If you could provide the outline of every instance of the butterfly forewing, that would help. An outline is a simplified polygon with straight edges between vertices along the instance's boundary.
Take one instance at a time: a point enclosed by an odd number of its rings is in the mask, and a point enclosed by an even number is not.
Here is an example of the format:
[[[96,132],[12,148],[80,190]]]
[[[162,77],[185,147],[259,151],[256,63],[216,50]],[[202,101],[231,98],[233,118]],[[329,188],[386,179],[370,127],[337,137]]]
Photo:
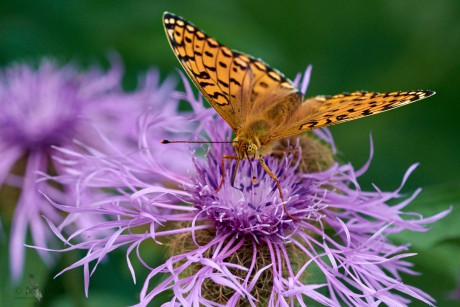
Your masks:
[[[261,60],[228,48],[209,36],[189,22],[171,13],[165,13],[163,19],[166,33],[172,48],[182,66],[207,100],[213,107],[236,132],[251,118],[267,110],[274,101],[279,100],[297,91],[290,81],[278,71],[270,67]]]
[[[272,140],[292,135],[322,127],[329,126],[371,115],[376,114],[412,103],[434,95],[434,91],[428,91],[421,90],[417,91],[406,91],[386,93],[367,92],[361,91],[350,93],[344,93],[332,96],[318,96],[314,98],[306,99],[293,118],[292,122],[281,130],[270,133],[269,140]]]

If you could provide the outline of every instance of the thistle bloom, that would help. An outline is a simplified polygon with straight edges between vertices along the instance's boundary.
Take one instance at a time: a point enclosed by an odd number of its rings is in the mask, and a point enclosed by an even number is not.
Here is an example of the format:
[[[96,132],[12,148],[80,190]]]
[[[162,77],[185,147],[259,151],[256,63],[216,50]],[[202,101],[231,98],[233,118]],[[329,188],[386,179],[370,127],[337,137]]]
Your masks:
[[[114,55],[111,61],[112,67],[106,72],[95,66],[82,73],[73,65],[59,67],[52,59],[44,59],[35,67],[25,64],[16,64],[6,68],[0,72],[0,180],[3,201],[10,197],[8,186],[20,189],[20,195],[15,206],[11,226],[10,247],[9,245],[11,275],[15,281],[22,275],[27,231],[30,230],[34,245],[47,246],[50,239],[55,239],[41,215],[44,215],[55,223],[62,221],[62,215],[38,192],[41,191],[61,203],[68,203],[67,199],[75,199],[75,191],[69,186],[64,191],[50,185],[46,181],[36,182],[39,174],[60,174],[63,166],[52,162],[51,156],[58,153],[52,146],[61,146],[78,150],[72,141],[76,139],[102,151],[118,150],[127,152],[137,148],[136,121],[141,111],[158,103],[170,102],[173,106],[177,101],[169,96],[175,84],[170,78],[160,86],[158,72],[154,71],[149,72],[143,81],[143,85],[134,93],[125,93],[121,87],[122,67],[119,59]],[[83,226],[92,224],[92,216],[85,219],[78,219],[78,223]],[[40,250],[40,255],[47,264],[53,261],[47,253]],[[6,213],[10,210],[3,210],[2,219],[6,219]]]
[[[411,297],[432,305],[434,301],[427,293],[403,283],[400,273],[415,274],[406,258],[414,254],[407,252],[408,245],[399,246],[392,243],[387,237],[405,230],[426,231],[425,226],[442,218],[448,211],[426,219],[416,213],[405,212],[404,208],[420,193],[420,189],[407,197],[402,196],[401,189],[416,165],[410,166],[396,191],[362,191],[357,179],[369,168],[369,162],[357,171],[351,164],[315,163],[335,149],[329,130],[319,130],[314,137],[300,138],[292,143],[300,152],[264,158],[267,164],[280,180],[288,215],[285,211],[275,182],[256,161],[242,161],[234,185],[227,179],[221,189],[217,191],[223,170],[226,179],[231,177],[235,163],[228,163],[221,169],[222,156],[233,152],[231,144],[211,144],[206,148],[175,145],[175,150],[187,152],[192,162],[187,172],[175,172],[170,166],[176,160],[156,158],[149,154],[154,148],[141,147],[143,154],[137,159],[76,154],[68,157],[68,165],[79,165],[68,169],[68,174],[55,178],[59,182],[77,182],[82,195],[87,190],[104,188],[112,191],[104,197],[96,199],[85,198],[85,206],[67,206],[55,203],[56,207],[71,214],[85,213],[105,216],[109,221],[78,230],[66,239],[48,218],[51,229],[69,246],[61,251],[78,249],[87,251],[86,256],[63,271],[83,266],[87,293],[89,285],[89,279],[100,261],[112,251],[122,246],[128,246],[128,264],[135,282],[135,273],[129,257],[133,250],[137,250],[137,256],[150,272],[141,292],[139,305],[145,306],[160,293],[171,289],[173,294],[169,306],[185,306],[194,305],[217,306],[245,304],[250,305],[284,306],[314,302],[329,306],[351,305],[364,306],[383,304],[391,306],[407,306]],[[208,138],[215,141],[231,140],[232,131],[222,119],[211,119],[207,110],[201,108],[201,100],[195,98],[186,83],[187,92],[181,96],[191,103],[195,113],[183,127],[196,127],[193,131],[179,132],[192,138]],[[162,265],[152,268],[139,252],[142,241],[166,245],[169,256]],[[320,148],[317,156],[303,155],[308,148]],[[302,165],[321,165],[316,170],[305,172]],[[308,70],[301,87],[305,93],[309,75]],[[164,179],[152,184],[148,178],[153,175]],[[159,276],[163,277],[158,284],[151,285],[151,281]],[[86,238],[73,243],[80,235]],[[89,264],[93,261],[97,262],[91,270]],[[174,121],[161,123],[175,125]],[[141,133],[144,142],[147,133]]]

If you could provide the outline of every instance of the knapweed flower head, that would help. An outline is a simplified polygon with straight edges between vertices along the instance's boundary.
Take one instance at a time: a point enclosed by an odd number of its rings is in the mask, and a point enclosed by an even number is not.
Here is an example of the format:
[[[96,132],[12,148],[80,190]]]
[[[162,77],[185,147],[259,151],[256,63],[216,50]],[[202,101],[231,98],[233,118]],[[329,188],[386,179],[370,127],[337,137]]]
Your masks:
[[[391,306],[407,306],[413,297],[430,305],[435,301],[428,294],[402,281],[401,274],[415,274],[406,258],[412,256],[407,245],[395,245],[388,237],[405,230],[426,231],[425,226],[445,216],[447,211],[429,218],[403,210],[421,190],[403,198],[401,189],[416,165],[411,166],[395,191],[362,191],[357,179],[368,169],[370,161],[358,170],[350,164],[333,163],[334,143],[328,130],[318,130],[314,135],[284,142],[285,154],[266,156],[265,161],[272,172],[279,178],[284,197],[284,204],[274,180],[265,172],[258,161],[242,160],[232,185],[231,179],[236,161],[222,163],[223,156],[234,152],[231,143],[212,143],[205,147],[166,145],[187,153],[192,162],[186,172],[176,173],[169,166],[175,160],[155,158],[148,154],[149,148],[143,146],[143,153],[138,159],[103,156],[73,155],[68,160],[76,159],[79,169],[68,169],[69,174],[77,175],[79,190],[102,188],[110,192],[104,197],[92,200],[87,198],[84,206],[72,207],[54,203],[56,207],[73,214],[89,213],[105,216],[109,221],[79,230],[66,239],[50,220],[53,231],[69,246],[62,250],[86,250],[86,256],[62,272],[83,265],[87,292],[90,277],[101,260],[110,252],[126,245],[128,265],[135,281],[135,272],[129,256],[134,249],[138,258],[149,272],[141,292],[139,305],[145,306],[161,293],[171,290],[172,296],[168,306],[202,305],[207,306],[269,306],[306,305],[314,302],[328,306],[364,306],[384,304]],[[231,128],[220,118],[212,119],[186,84],[187,93],[178,94],[192,105],[195,115],[185,117],[183,127],[197,127],[192,131],[186,131],[192,140],[204,138],[214,141],[231,141]],[[141,251],[143,242],[164,245],[169,256],[162,265],[151,267]],[[151,184],[149,171],[169,179]],[[301,89],[306,90],[309,74],[308,70]],[[71,181],[72,175],[64,175],[55,179]],[[219,190],[223,171],[225,181]],[[317,153],[304,152],[313,147]],[[72,242],[81,235],[86,239]],[[142,140],[148,135],[141,132]]]
[[[37,65],[23,64],[13,64],[0,71],[0,182],[2,203],[11,198],[12,189],[20,189],[20,195],[16,202],[11,204],[12,210],[3,210],[2,219],[7,219],[5,212],[14,211],[11,225],[10,248],[11,277],[16,280],[22,275],[26,237],[29,230],[34,244],[47,247],[49,239],[55,239],[41,215],[44,215],[55,223],[62,221],[62,215],[40,194],[43,193],[61,203],[67,203],[67,199],[75,199],[75,191],[69,186],[64,189],[53,186],[45,181],[36,181],[45,174],[54,175],[61,173],[63,166],[53,162],[51,156],[58,158],[59,153],[54,146],[78,150],[73,141],[82,142],[95,149],[107,152],[115,150],[127,153],[137,149],[137,119],[142,112],[160,102],[174,105],[179,102],[170,96],[176,83],[170,78],[160,85],[158,72],[153,70],[146,74],[138,90],[132,93],[127,93],[123,90],[121,82],[123,70],[121,62],[114,54],[111,58],[111,68],[106,71],[96,66],[83,71],[73,64],[61,66],[51,59],[42,59]],[[92,224],[92,216],[77,220],[84,225]],[[40,251],[40,255],[49,264],[52,260],[47,253]]]

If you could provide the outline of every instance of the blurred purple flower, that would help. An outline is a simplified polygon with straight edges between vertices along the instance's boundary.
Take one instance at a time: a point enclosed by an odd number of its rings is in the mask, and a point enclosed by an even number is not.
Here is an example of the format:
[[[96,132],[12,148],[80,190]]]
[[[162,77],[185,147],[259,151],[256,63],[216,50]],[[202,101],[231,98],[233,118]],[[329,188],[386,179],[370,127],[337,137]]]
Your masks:
[[[142,112],[157,105],[167,103],[174,109],[179,102],[170,96],[176,83],[169,78],[161,85],[158,72],[154,70],[148,72],[138,90],[132,93],[123,92],[121,81],[123,70],[120,59],[114,54],[111,58],[111,67],[107,72],[95,66],[81,73],[75,65],[58,66],[52,59],[44,59],[35,67],[25,64],[14,64],[0,71],[0,159],[0,187],[10,186],[21,190],[20,195],[15,206],[11,226],[10,247],[10,266],[12,278],[16,280],[22,276],[26,236],[29,229],[34,245],[47,246],[50,239],[55,239],[41,216],[44,215],[55,223],[61,222],[63,217],[39,192],[43,192],[56,201],[66,204],[70,198],[75,200],[76,192],[70,185],[63,190],[43,181],[36,182],[39,174],[61,174],[66,165],[51,162],[51,156],[60,155],[53,146],[61,146],[78,152],[82,149],[73,142],[77,140],[97,150],[109,152],[119,151],[126,154],[137,148],[136,120]],[[76,219],[82,228],[93,224],[93,218],[89,216],[84,219]],[[49,254],[40,250],[40,255],[47,264],[53,262]],[[8,189],[4,188],[2,194],[3,199],[9,198]],[[2,219],[7,218],[3,212]],[[22,173],[16,170],[23,168]]]
[[[66,239],[49,218],[50,228],[69,246],[59,251],[86,250],[86,256],[61,272],[84,266],[85,290],[88,295],[89,280],[100,261],[110,252],[127,244],[127,262],[135,282],[135,272],[129,256],[135,249],[138,258],[150,272],[141,292],[139,305],[146,306],[158,295],[170,289],[174,294],[168,306],[187,306],[192,305],[217,306],[245,304],[252,305],[284,306],[314,302],[329,306],[349,305],[364,306],[383,304],[391,306],[407,306],[411,297],[432,305],[435,300],[421,290],[403,283],[400,274],[416,274],[405,259],[415,254],[407,252],[408,245],[396,246],[387,237],[405,230],[422,232],[427,230],[425,226],[445,216],[449,210],[424,219],[420,214],[402,211],[421,190],[405,198],[399,192],[416,165],[411,166],[404,176],[401,185],[394,191],[362,191],[356,179],[368,169],[370,161],[358,171],[350,164],[335,164],[318,172],[306,173],[297,171],[302,155],[297,159],[293,153],[280,158],[269,156],[265,158],[267,165],[280,179],[288,211],[297,221],[286,215],[275,183],[256,161],[242,161],[233,187],[227,179],[222,189],[216,192],[221,176],[220,164],[223,155],[233,152],[231,144],[210,144],[208,149],[176,146],[174,150],[189,154],[193,162],[188,176],[184,171],[177,173],[169,166],[182,161],[152,156],[159,145],[145,143],[147,123],[140,132],[145,151],[137,158],[101,156],[75,154],[69,157],[78,167],[68,168],[69,174],[55,178],[69,183],[77,173],[80,194],[97,187],[112,191],[99,199],[85,199],[85,206],[67,206],[55,203],[56,207],[71,214],[89,213],[106,217],[109,221],[78,230]],[[196,115],[162,122],[162,126],[169,125],[176,127],[179,137],[186,135],[193,139],[231,140],[232,131],[222,119],[210,119],[208,110],[203,109],[186,82],[187,92],[181,97],[191,103]],[[152,268],[140,255],[140,245],[144,240],[167,245],[170,256],[160,267]],[[318,130],[315,135],[328,143],[324,148],[335,146],[328,130]],[[224,170],[227,178],[232,174],[234,163],[227,163]],[[304,93],[308,84],[309,70],[301,83]],[[168,180],[152,182],[148,179],[153,174]],[[151,280],[162,276],[160,283],[151,286]],[[181,131],[182,127],[197,127],[193,130]],[[97,261],[91,270],[91,261]],[[84,238],[73,243],[78,236]]]

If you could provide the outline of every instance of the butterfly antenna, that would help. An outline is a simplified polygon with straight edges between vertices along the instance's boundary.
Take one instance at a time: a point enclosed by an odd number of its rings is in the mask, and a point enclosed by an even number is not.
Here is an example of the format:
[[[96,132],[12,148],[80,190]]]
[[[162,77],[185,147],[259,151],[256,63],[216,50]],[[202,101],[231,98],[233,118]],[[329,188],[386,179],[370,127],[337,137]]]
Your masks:
[[[166,140],[164,139],[160,141],[162,142],[160,143],[165,144],[182,143],[205,144],[212,143],[233,143],[230,141],[202,141],[178,140]]]

